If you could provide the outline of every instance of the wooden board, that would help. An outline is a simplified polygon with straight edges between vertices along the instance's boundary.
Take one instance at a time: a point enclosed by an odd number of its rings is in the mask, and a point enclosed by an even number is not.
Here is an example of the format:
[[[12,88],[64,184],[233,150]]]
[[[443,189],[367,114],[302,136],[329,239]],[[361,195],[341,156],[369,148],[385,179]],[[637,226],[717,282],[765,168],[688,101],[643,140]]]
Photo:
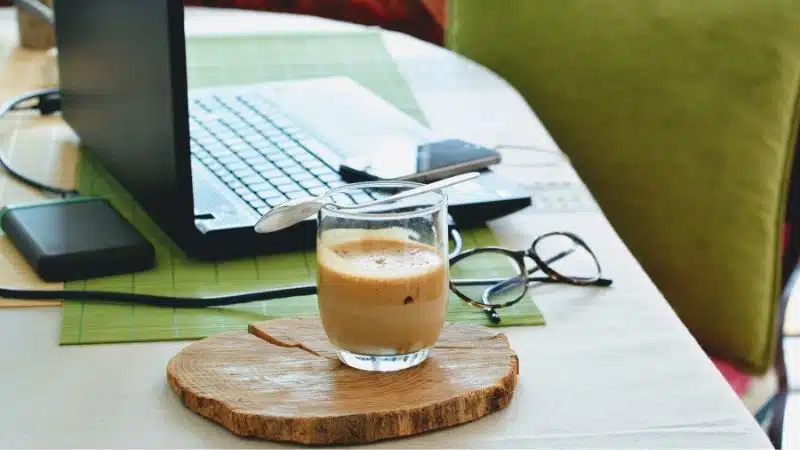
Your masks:
[[[167,369],[168,383],[189,409],[222,425],[237,435],[306,444],[354,444],[407,436],[469,422],[506,407],[511,401],[518,377],[518,360],[505,335],[481,326],[448,323],[428,359],[419,366],[394,373],[365,372],[353,369],[340,362],[325,335],[318,318],[293,318],[267,321],[249,325],[249,332],[219,334],[189,345],[170,360]]]

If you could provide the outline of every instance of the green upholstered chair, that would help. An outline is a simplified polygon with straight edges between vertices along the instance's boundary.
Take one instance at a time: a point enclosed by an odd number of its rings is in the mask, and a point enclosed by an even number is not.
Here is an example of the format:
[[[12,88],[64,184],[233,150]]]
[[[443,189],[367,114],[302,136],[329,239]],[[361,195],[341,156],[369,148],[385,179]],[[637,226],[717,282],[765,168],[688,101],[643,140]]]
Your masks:
[[[800,0],[635,0],[449,0],[446,46],[496,72],[520,92],[571,160],[615,228],[706,352],[750,374],[765,374],[774,363],[782,278],[781,247],[788,186],[798,128],[798,89],[800,85]]]

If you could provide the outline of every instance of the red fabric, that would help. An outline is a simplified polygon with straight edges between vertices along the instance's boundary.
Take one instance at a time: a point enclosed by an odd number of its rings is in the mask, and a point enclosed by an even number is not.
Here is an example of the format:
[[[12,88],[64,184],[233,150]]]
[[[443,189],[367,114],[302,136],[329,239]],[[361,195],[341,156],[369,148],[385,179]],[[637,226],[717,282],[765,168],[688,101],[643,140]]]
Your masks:
[[[272,11],[308,15],[379,27],[390,30],[399,31],[439,45],[443,43],[444,6],[447,0],[279,0],[185,0],[184,5]]]
[[[712,361],[734,391],[739,397],[742,397],[750,387],[752,383],[752,378],[750,375],[743,373],[734,367],[730,363],[717,359],[712,359]]]
[[[376,26],[390,30],[399,31],[438,45],[442,45],[444,37],[443,25],[446,0],[184,0],[185,6],[200,6],[260,10],[311,15],[365,25]],[[0,6],[10,6],[10,0],[0,0]]]

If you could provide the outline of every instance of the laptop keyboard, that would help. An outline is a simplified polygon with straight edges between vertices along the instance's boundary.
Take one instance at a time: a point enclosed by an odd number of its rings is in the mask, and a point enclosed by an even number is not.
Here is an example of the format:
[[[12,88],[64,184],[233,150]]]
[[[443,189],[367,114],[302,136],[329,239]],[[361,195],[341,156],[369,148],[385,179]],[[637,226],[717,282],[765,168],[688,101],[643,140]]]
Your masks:
[[[191,153],[193,158],[205,166],[261,215],[287,200],[301,197],[321,195],[331,189],[345,184],[336,170],[328,165],[314,153],[314,147],[322,144],[306,134],[275,108],[257,96],[225,96],[215,94],[192,99],[190,106]],[[371,199],[369,195],[364,194],[364,199],[351,197],[356,204]]]

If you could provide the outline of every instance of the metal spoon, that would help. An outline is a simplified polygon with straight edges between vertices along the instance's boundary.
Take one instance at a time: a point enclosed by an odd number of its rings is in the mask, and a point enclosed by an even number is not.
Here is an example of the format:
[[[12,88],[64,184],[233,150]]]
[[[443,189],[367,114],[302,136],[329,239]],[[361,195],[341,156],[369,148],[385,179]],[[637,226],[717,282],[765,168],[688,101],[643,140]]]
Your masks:
[[[324,206],[331,203],[324,201],[331,195],[330,191],[317,197],[308,197],[289,200],[279,205],[265,214],[255,225],[255,231],[259,233],[267,233],[286,228],[302,221],[315,214]],[[400,200],[418,195],[470,180],[480,176],[476,171],[447,178],[430,184],[420,186],[391,196],[360,204],[352,205],[344,205],[332,204],[338,209],[359,209]]]

